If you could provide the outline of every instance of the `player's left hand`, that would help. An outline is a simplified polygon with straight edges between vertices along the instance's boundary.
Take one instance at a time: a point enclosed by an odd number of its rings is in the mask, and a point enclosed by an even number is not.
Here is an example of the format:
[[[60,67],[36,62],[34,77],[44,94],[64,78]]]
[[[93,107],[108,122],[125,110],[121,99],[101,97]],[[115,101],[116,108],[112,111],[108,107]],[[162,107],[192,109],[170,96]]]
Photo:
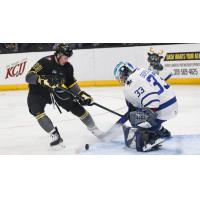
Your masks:
[[[49,85],[51,85],[49,86],[53,88],[57,87],[63,83],[63,80],[60,76],[56,75],[49,75],[48,77],[47,75]]]
[[[88,94],[84,91],[81,91],[79,94],[80,100],[81,101],[79,101],[81,105],[88,105],[88,106],[92,104],[93,100],[93,98]]]
[[[38,79],[38,83],[43,86],[46,86],[51,88],[55,88],[62,84],[63,82],[63,78],[62,80],[59,76],[53,75],[40,75]]]

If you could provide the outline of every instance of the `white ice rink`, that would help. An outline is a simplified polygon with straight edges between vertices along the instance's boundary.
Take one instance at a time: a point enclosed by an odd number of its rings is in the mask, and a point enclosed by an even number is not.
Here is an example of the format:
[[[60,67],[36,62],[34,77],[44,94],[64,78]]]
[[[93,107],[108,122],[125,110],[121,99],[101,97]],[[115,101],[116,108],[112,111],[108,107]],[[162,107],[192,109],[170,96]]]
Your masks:
[[[95,139],[82,123],[70,113],[68,113],[63,110],[63,114],[59,114],[58,110],[54,110],[52,106],[47,105],[46,109],[46,113],[58,128],[64,140],[66,147],[67,148],[56,151],[50,148],[49,144],[51,140],[49,135],[44,132],[39,126],[34,118],[29,114],[26,101],[28,91],[13,91],[9,92],[0,92],[0,154],[75,154],[79,153],[86,143],[91,144]],[[151,152],[145,154],[200,154],[200,86],[172,86],[177,96],[179,107],[179,113],[177,117],[165,123],[165,127],[171,131],[174,138],[164,143],[162,147],[159,151]],[[94,97],[95,101],[122,114],[126,112],[127,109],[124,101],[122,89],[121,87],[106,88],[84,88],[84,90],[91,94]],[[96,143],[90,146],[90,150],[84,153],[87,154],[140,154],[133,150],[124,149],[122,133],[118,137],[114,142],[100,143]],[[94,106],[85,108],[91,113],[100,129],[104,131],[107,130],[120,118],[99,108]]]

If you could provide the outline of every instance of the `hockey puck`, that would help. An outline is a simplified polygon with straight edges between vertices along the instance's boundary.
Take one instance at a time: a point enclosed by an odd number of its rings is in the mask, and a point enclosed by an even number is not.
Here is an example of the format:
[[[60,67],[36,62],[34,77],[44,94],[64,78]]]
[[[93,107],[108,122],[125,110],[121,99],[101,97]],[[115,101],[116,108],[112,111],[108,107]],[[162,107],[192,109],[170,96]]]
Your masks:
[[[86,144],[85,146],[85,150],[89,150],[89,144]]]

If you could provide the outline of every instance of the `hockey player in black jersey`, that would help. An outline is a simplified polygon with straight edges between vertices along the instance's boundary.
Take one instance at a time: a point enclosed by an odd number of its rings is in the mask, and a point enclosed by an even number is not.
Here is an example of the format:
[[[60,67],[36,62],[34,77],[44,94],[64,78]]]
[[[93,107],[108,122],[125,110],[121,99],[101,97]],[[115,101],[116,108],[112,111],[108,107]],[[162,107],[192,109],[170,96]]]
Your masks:
[[[26,76],[26,82],[29,83],[29,92],[27,101],[30,113],[36,118],[40,126],[48,133],[49,133],[53,140],[49,145],[53,146],[57,145],[63,142],[58,130],[53,124],[49,118],[44,111],[46,104],[55,104],[59,109],[59,105],[60,106],[67,111],[71,112],[79,118],[95,136],[99,137],[102,133],[97,127],[91,116],[85,109],[82,105],[90,105],[93,100],[91,96],[85,92],[81,90],[74,76],[74,72],[73,67],[68,61],[69,57],[73,56],[73,52],[68,44],[59,44],[55,46],[55,54],[43,58],[38,61],[31,69]],[[60,88],[64,88],[68,90],[73,94],[79,96],[81,100],[80,102],[74,101],[71,95],[70,95]]]

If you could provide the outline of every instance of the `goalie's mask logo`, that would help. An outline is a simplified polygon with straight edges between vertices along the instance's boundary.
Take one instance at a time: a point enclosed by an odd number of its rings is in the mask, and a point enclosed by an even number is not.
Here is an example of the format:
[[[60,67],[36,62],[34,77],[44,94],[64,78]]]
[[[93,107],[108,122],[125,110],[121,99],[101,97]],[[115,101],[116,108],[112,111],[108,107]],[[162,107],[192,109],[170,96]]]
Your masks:
[[[115,78],[123,84],[125,84],[129,76],[137,70],[138,68],[127,62],[120,62],[119,65],[118,63],[114,69],[114,74]]]

